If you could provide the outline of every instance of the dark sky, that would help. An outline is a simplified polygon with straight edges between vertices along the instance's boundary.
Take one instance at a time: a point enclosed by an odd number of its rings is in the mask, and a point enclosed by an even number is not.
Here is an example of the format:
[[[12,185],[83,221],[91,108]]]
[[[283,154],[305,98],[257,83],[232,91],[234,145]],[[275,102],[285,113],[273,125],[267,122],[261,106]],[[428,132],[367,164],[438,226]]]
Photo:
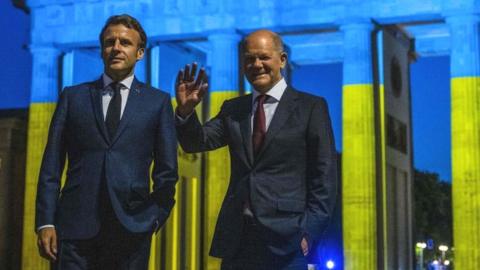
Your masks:
[[[416,168],[439,173],[442,179],[450,181],[451,177],[450,152],[450,110],[449,57],[430,57],[428,58],[419,58],[417,62],[411,65],[411,78],[413,125],[414,153],[414,164]],[[6,31],[0,46],[0,62],[2,66],[0,74],[0,109],[28,108],[32,73],[31,68],[31,56],[27,49],[29,41],[30,21],[30,16],[23,11],[14,7],[9,0],[0,1],[0,28]],[[295,87],[324,96],[328,101],[335,133],[337,149],[341,149],[341,111],[342,67],[340,63],[318,66],[306,66],[295,69],[292,82]]]
[[[441,179],[451,181],[451,159],[450,102],[450,61],[448,56],[436,57],[419,58],[417,62],[411,65],[411,78],[412,100],[414,151],[414,166],[420,169],[439,173]]]
[[[9,108],[24,108],[28,107],[30,94],[31,76],[31,56],[27,48],[29,42],[30,20],[30,16],[23,11],[14,7],[10,0],[0,1],[0,27],[3,31],[4,35],[0,44],[0,61],[1,65],[0,78],[0,109]]]

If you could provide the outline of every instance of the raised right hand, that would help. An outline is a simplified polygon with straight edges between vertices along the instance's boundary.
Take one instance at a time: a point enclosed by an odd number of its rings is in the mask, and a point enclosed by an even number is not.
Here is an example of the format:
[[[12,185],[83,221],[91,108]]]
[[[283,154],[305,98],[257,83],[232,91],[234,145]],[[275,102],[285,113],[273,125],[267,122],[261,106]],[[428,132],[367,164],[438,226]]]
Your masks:
[[[177,112],[181,117],[185,117],[192,113],[194,109],[201,101],[204,94],[205,94],[208,87],[208,82],[206,74],[204,68],[201,68],[195,80],[197,68],[197,63],[193,62],[191,69],[188,63],[183,70],[182,68],[178,73],[175,86],[176,90]]]
[[[39,250],[40,255],[44,258],[51,261],[55,261],[56,260],[57,250],[57,239],[56,232],[55,228],[51,227],[41,229],[38,233],[38,238],[37,243]]]

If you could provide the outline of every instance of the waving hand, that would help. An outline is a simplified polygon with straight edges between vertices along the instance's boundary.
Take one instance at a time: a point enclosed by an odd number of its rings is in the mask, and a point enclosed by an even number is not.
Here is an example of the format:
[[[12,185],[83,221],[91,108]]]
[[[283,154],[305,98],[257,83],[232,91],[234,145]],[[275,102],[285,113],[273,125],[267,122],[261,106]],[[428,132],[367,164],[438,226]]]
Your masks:
[[[182,68],[178,73],[175,86],[176,88],[177,112],[181,117],[185,117],[192,113],[194,109],[201,101],[208,87],[208,82],[205,70],[204,68],[201,68],[197,76],[197,63],[193,62],[191,66],[188,63],[183,70]]]

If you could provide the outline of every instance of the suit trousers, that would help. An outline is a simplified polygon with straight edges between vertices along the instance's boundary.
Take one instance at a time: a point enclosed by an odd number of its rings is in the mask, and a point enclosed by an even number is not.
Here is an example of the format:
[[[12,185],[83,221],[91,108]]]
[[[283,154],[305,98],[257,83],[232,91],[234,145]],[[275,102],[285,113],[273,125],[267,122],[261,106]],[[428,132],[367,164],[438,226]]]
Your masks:
[[[234,257],[230,259],[223,259],[221,267],[222,270],[304,270],[308,269],[307,260],[304,256],[301,250],[300,243],[297,251],[289,255],[281,256],[272,253],[262,239],[262,230],[261,225],[256,222],[253,218],[245,216],[244,230],[241,237],[241,243],[239,248]]]
[[[52,264],[52,269],[57,270],[143,270],[147,270],[150,252],[152,232],[140,233],[133,233],[129,231],[118,221],[111,204],[105,183],[102,183],[101,191],[99,196],[100,206],[99,212],[101,220],[101,224],[100,229],[97,235],[91,239],[72,240],[66,239],[59,240],[58,247],[57,261]]]

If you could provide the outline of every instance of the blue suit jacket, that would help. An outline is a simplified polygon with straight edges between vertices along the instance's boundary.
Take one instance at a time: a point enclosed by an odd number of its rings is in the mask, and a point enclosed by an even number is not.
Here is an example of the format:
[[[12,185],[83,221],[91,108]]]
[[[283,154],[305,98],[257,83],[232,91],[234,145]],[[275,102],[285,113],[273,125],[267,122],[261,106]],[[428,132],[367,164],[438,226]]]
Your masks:
[[[47,144],[44,154],[40,172],[36,202],[36,228],[48,224],[55,224],[59,239],[85,239],[95,236],[100,228],[99,212],[99,192],[103,178],[106,182],[108,193],[115,213],[119,221],[131,232],[144,232],[156,230],[165,222],[174,203],[175,184],[178,178],[177,172],[176,134],[170,95],[150,87],[134,79],[129,94],[126,106],[115,137],[110,140],[105,126],[102,108],[102,98],[103,80],[96,81],[65,88],[62,93],[51,122]],[[64,186],[61,190],[61,178],[66,158],[68,159],[67,178]],[[153,181],[153,191],[150,192],[150,177]],[[150,175],[151,162],[154,161],[154,168]]]

